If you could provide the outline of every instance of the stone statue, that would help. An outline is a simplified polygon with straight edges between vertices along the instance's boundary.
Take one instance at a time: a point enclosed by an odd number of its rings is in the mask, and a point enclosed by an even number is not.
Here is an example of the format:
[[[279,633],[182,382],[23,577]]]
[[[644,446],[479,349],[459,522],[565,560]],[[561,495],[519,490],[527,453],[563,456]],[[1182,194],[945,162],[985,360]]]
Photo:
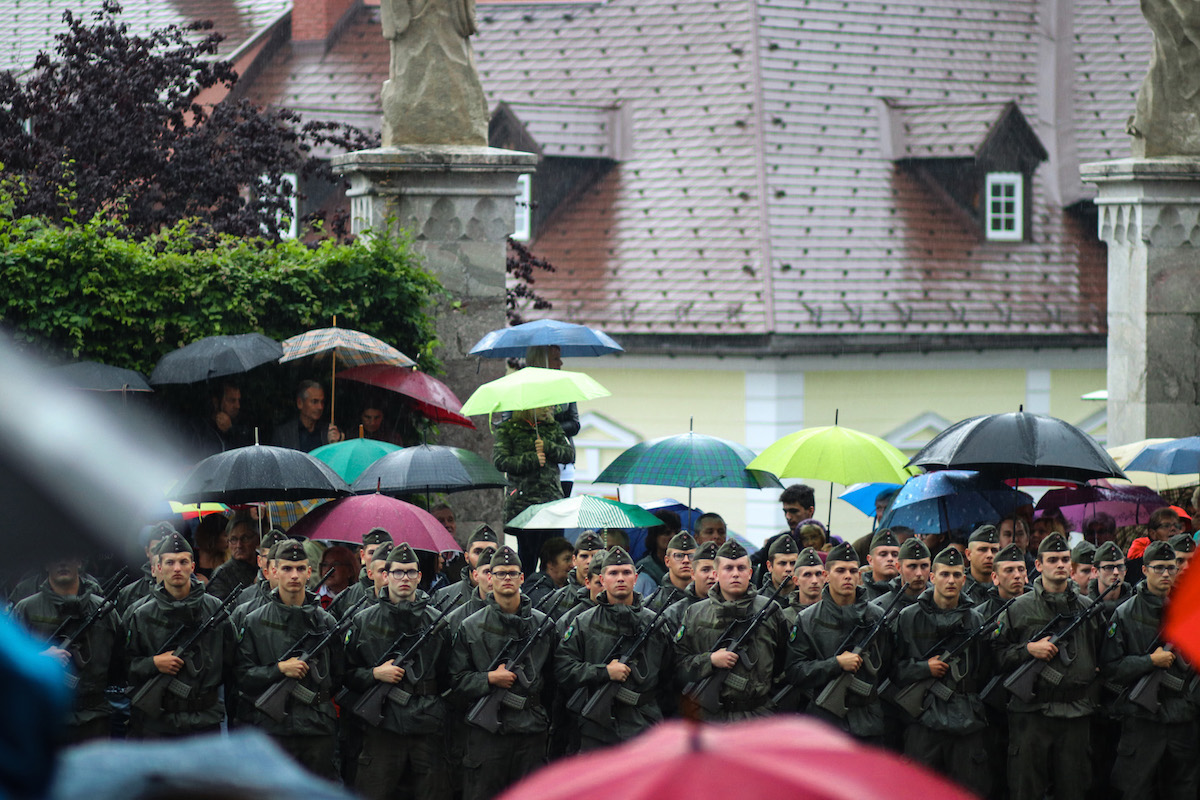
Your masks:
[[[1181,156],[1200,155],[1200,0],[1140,0],[1142,11],[1154,35],[1154,44],[1148,71],[1137,97],[1136,112],[1127,127],[1133,137],[1132,146],[1134,157]]]
[[[381,97],[384,117],[383,146],[425,144],[487,146],[488,116],[486,102],[476,68],[469,37],[477,31],[475,20],[475,0],[382,0],[381,11],[383,34],[390,42],[390,61],[389,78],[384,84]]]

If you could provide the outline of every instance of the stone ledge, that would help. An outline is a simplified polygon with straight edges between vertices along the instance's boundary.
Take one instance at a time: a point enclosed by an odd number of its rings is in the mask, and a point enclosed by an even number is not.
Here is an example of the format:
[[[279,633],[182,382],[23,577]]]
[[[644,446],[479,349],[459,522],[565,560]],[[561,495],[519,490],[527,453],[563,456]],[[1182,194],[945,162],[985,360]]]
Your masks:
[[[1100,184],[1121,181],[1137,181],[1154,182],[1177,181],[1200,181],[1200,157],[1173,156],[1154,158],[1130,158],[1088,163],[1080,166],[1080,173],[1082,181]]]
[[[459,145],[412,145],[357,151],[333,157],[331,162],[335,172],[362,171],[418,172],[475,171],[524,173],[533,171],[539,161],[536,154],[496,148]]]

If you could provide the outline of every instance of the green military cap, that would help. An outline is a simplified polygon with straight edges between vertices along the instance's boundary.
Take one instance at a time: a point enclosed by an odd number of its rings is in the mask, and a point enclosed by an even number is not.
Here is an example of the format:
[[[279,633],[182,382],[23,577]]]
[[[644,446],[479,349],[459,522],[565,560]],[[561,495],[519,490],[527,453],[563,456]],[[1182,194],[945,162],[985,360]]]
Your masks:
[[[142,528],[139,534],[139,541],[143,548],[148,547],[152,542],[156,542],[169,535],[177,532],[173,525],[165,521],[160,521],[156,523]]]
[[[768,557],[772,558],[778,555],[785,555],[798,554],[799,551],[792,536],[788,534],[784,534],[777,537],[772,543],[768,552]]]
[[[491,565],[493,569],[499,566],[514,566],[521,568],[522,564],[516,552],[510,547],[506,545],[499,548],[491,560]]]
[[[900,560],[921,560],[930,558],[931,554],[929,548],[918,537],[914,536],[901,543],[899,557]]]
[[[180,553],[185,552],[191,554],[194,552],[192,547],[182,535],[177,532],[172,532],[161,540],[155,550],[155,555],[160,555],[168,553]]]
[[[889,528],[885,528],[876,532],[871,540],[869,550],[872,551],[878,547],[899,547],[900,543],[893,531]]]
[[[1124,554],[1116,543],[1112,541],[1108,541],[1098,547],[1095,554],[1093,563],[1098,564],[1104,562],[1112,562],[1124,560]]]
[[[1068,552],[1069,548],[1066,540],[1064,536],[1058,532],[1054,532],[1047,536],[1040,544],[1038,550],[1038,555],[1048,552]]]
[[[693,565],[702,560],[715,560],[718,548],[716,541],[709,541],[701,545],[699,545],[692,557],[692,561]]]
[[[575,553],[601,551],[605,549],[605,545],[599,534],[593,531],[586,531],[577,538],[575,545]]]
[[[627,552],[621,546],[615,546],[609,549],[603,557],[603,565],[602,569],[614,566],[634,565],[633,560]]]
[[[472,544],[479,542],[498,543],[498,538],[495,532],[485,523],[480,523],[468,538],[467,543],[468,550]]]
[[[1156,541],[1148,545],[1142,556],[1144,565],[1156,561],[1175,561],[1175,552],[1172,546],[1169,542],[1161,541]]]
[[[362,538],[362,543],[364,546],[385,544],[393,544],[393,539],[390,533],[383,528],[375,527],[364,534]]]
[[[696,549],[697,545],[695,540],[689,532],[685,531],[681,531],[673,536],[668,543],[667,548],[682,551],[691,551]]]
[[[494,556],[497,548],[490,547],[483,550],[479,555],[477,563],[478,566],[490,565],[491,560]]]
[[[308,561],[308,557],[302,543],[296,540],[289,539],[286,541],[273,546],[276,561]]]
[[[1011,562],[1024,562],[1025,558],[1023,549],[1014,543],[1011,543],[1000,549],[994,558],[994,562],[997,563],[1004,561]]]
[[[815,550],[810,547],[806,547],[799,553],[795,569],[811,567],[824,567],[824,564]]]
[[[994,544],[999,544],[998,530],[995,525],[988,524],[984,524],[975,529],[969,537],[968,542],[978,542]]]
[[[851,562],[857,564],[861,563],[857,553],[849,543],[844,542],[834,547],[826,556],[826,565],[836,561]]]
[[[271,529],[268,533],[264,535],[259,545],[259,550],[264,549],[268,550],[268,557],[272,557],[269,551],[277,544],[291,540],[284,532],[278,529]]]
[[[279,547],[283,542],[274,542],[270,547],[267,552],[266,557],[268,561],[272,561],[276,560]]]
[[[382,561],[386,562],[392,548],[392,544],[390,542],[386,542],[379,545],[371,557],[371,561]]]
[[[606,562],[602,555],[597,555],[589,561],[587,569],[587,577],[590,579],[601,575]]]
[[[948,546],[942,549],[932,560],[933,565],[942,565],[954,567],[964,566],[964,560],[963,555],[957,548]]]
[[[746,550],[740,543],[733,539],[727,539],[727,541],[719,547],[716,553],[716,557],[720,558],[737,559],[749,556]]]
[[[1095,547],[1091,542],[1084,541],[1077,544],[1071,551],[1071,561],[1077,564],[1093,564],[1096,551]]]
[[[1195,551],[1196,545],[1192,535],[1188,533],[1181,533],[1172,537],[1168,540],[1174,551],[1182,553],[1190,553]]]
[[[402,542],[392,547],[388,554],[387,563],[418,563],[418,558],[416,553],[409,543]]]

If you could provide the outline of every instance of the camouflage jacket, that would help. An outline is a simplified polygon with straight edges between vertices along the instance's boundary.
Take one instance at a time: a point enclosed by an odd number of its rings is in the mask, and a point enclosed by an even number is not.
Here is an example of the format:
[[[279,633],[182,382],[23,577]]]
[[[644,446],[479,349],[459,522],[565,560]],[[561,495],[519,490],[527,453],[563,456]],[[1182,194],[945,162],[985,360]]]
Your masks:
[[[574,448],[557,422],[539,422],[536,430],[530,422],[513,418],[506,421],[496,428],[493,460],[496,468],[507,474],[509,482],[504,509],[504,518],[506,523],[529,506],[563,498],[557,465],[574,462]],[[546,464],[539,465],[534,441],[541,435]]]

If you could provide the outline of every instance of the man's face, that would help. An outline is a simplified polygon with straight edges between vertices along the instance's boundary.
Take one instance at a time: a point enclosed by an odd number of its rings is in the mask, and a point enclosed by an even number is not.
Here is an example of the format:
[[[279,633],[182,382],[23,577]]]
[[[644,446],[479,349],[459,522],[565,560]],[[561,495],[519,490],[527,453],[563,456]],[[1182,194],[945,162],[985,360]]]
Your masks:
[[[1194,554],[1194,551],[1190,552],[1174,551],[1177,566],[1179,567],[1181,571],[1187,567]]]
[[[194,569],[194,563],[191,554],[184,552],[179,553],[165,553],[160,555],[160,568],[164,584],[169,587],[177,590],[189,586]]]
[[[1003,597],[1008,598],[1018,596],[1023,593],[1028,582],[1027,568],[1023,561],[1005,561],[1000,563],[993,572],[992,578],[994,583],[998,586]]]
[[[801,568],[795,572],[794,578],[799,594],[808,603],[816,602],[820,597],[821,591],[825,584],[827,575],[824,568],[815,566]]]
[[[715,561],[710,559],[706,559],[693,564],[693,581],[695,584],[695,590],[698,596],[702,597],[706,597],[711,589],[717,582],[717,574]]]
[[[931,566],[931,561],[928,557],[923,559],[904,559],[899,562],[901,582],[908,584],[908,591],[913,594],[919,594],[925,590],[929,582]]]
[[[961,566],[956,567],[938,563],[932,574],[932,582],[935,595],[945,601],[957,602],[965,582],[965,569]]]
[[[778,586],[793,575],[798,557],[798,554],[780,554],[768,560],[768,567],[773,585]]]
[[[474,542],[469,547],[466,554],[466,559],[470,567],[473,568],[477,566],[480,555],[486,550],[497,547],[495,543],[483,542]]]
[[[1065,584],[1070,578],[1070,553],[1058,551],[1049,551],[1037,557],[1037,564],[1043,579],[1043,584]]]
[[[1036,553],[1037,549],[1045,538],[1056,529],[1053,525],[1047,518],[1042,518],[1034,521],[1028,545],[1029,550]]]
[[[232,529],[228,540],[232,558],[236,560],[257,564],[257,550],[259,543],[259,538],[256,526],[252,523],[241,523]]]
[[[575,553],[573,557],[573,566],[575,570],[577,582],[581,585],[586,585],[588,578],[588,566],[595,555],[602,551],[582,550]]]
[[[421,575],[418,564],[414,562],[389,562],[387,568],[389,596],[393,602],[407,602],[411,600],[421,580]]]
[[[875,517],[876,523],[882,520],[885,513],[893,498],[894,497],[886,495],[878,497],[875,502]]]
[[[967,547],[967,557],[972,572],[979,580],[985,580],[990,577],[993,569],[995,556],[999,549],[999,545],[986,542],[970,542]]]
[[[522,571],[519,567],[507,565],[493,567],[492,574],[492,590],[494,595],[499,598],[511,598],[519,594],[524,578]]]
[[[433,515],[453,537],[456,532],[456,521],[454,511],[448,508],[439,508],[433,512]]]
[[[635,568],[631,565],[616,565],[605,567],[601,575],[603,588],[610,600],[622,603],[632,597],[633,589],[637,576]]]
[[[873,548],[868,557],[868,561],[872,569],[873,579],[878,582],[889,580],[899,574],[899,547],[885,546]]]
[[[364,433],[369,434],[377,433],[382,426],[384,417],[383,413],[380,409],[372,408],[368,408],[363,411],[360,417],[360,422],[363,427]]]
[[[359,551],[360,561],[363,566],[367,566],[380,546],[379,544],[372,544],[368,545],[364,545]]]
[[[1027,547],[1028,543],[1028,537],[1023,523],[1019,523],[1012,519],[1004,519],[998,527],[998,531],[999,547],[1002,548],[1013,542],[1023,549]]]
[[[546,565],[545,569],[547,574],[556,585],[561,585],[565,582],[573,564],[574,556],[570,550],[562,552]]]
[[[226,386],[221,400],[219,410],[227,415],[231,420],[235,420],[240,413],[241,393],[240,388]]]
[[[382,560],[371,560],[366,567],[367,576],[373,583],[377,593],[387,585],[386,561]]]
[[[283,560],[277,562],[277,571],[279,582],[279,587],[281,594],[298,594],[303,592],[312,571],[308,561],[293,561]]]
[[[684,584],[691,581],[693,573],[692,560],[695,550],[681,550],[670,547],[666,552],[666,565],[671,577]]]
[[[726,526],[723,520],[712,518],[704,520],[700,526],[695,536],[695,539],[698,545],[711,541],[716,542],[718,547],[725,543],[727,536],[727,531]]]
[[[319,387],[311,387],[296,401],[300,419],[305,423],[306,427],[310,427],[320,420],[323,414],[325,398],[323,389]]]
[[[827,563],[828,583],[830,593],[834,598],[844,601],[855,598],[860,568],[856,563],[845,561],[836,561],[831,564]]]
[[[1167,597],[1175,581],[1179,569],[1173,560],[1157,560],[1145,565],[1146,584],[1149,591],[1159,597]]]
[[[334,573],[325,584],[330,593],[338,593],[345,589],[354,578],[355,563],[352,554],[344,547],[330,547],[324,554],[319,566],[322,576],[329,570],[333,569]]]
[[[485,596],[492,592],[492,572],[490,562],[479,565],[473,570],[473,576],[477,586],[482,592],[481,596]]]
[[[1072,563],[1071,568],[1070,577],[1080,591],[1085,591],[1089,582],[1094,575],[1093,565],[1080,563]]]
[[[1095,574],[1097,579],[1098,589],[1101,593],[1115,583],[1123,581],[1127,571],[1124,559],[1117,561],[1103,561],[1096,565]]]
[[[64,587],[73,585],[77,581],[81,567],[81,562],[77,559],[66,559],[50,563],[47,567],[49,579],[52,586]]]
[[[1159,521],[1156,527],[1152,527],[1148,529],[1149,536],[1152,541],[1164,541],[1177,534],[1183,532],[1183,524],[1179,518],[1177,516],[1165,518]]]
[[[815,507],[806,507],[794,502],[787,502],[782,505],[783,512],[789,529],[794,529],[798,523],[804,520],[813,518]]]
[[[717,570],[717,581],[726,599],[735,599],[745,594],[748,589],[752,570],[749,555],[738,559],[733,559],[720,557],[716,558]]]

